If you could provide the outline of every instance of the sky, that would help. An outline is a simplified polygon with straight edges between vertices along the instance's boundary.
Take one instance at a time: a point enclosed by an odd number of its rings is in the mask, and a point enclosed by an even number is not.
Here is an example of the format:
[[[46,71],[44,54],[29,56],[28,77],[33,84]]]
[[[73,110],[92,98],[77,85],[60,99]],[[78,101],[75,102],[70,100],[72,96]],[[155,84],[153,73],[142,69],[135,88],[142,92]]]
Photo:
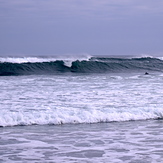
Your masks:
[[[80,54],[103,55],[141,55],[145,54],[152,55],[158,55],[163,56],[163,0],[0,0],[0,56],[29,55],[57,55],[72,54],[76,55]]]

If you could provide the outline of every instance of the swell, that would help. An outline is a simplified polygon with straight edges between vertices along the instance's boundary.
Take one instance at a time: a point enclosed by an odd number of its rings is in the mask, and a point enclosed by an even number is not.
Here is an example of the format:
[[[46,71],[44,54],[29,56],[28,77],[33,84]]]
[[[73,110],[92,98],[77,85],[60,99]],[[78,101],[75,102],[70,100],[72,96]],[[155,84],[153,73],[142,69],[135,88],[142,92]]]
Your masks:
[[[48,74],[63,73],[67,72],[74,73],[99,73],[122,72],[143,71],[161,71],[162,73],[163,67],[163,60],[161,60],[157,58],[152,58],[148,57],[144,58],[115,58],[97,57],[93,57],[88,60],[80,60],[82,61],[76,60],[71,62],[70,66],[66,65],[64,60],[60,60],[43,62],[34,62],[20,63],[4,62],[0,62],[0,76],[15,75],[22,75],[41,74]]]

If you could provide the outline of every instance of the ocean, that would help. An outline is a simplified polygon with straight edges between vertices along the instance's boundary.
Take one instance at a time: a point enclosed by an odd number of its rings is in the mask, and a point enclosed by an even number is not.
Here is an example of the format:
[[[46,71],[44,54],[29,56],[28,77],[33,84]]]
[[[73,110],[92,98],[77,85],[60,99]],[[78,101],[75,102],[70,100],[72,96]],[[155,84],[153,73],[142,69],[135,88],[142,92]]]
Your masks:
[[[61,57],[54,56],[50,57],[0,57],[0,110],[0,162],[8,163],[13,162],[34,163],[47,162],[62,163],[60,162],[71,163],[77,163],[108,162],[117,163],[121,162],[132,163],[140,163],[163,162],[163,84],[163,58],[147,56],[143,57],[127,57],[122,56],[118,57],[100,56],[63,56]]]

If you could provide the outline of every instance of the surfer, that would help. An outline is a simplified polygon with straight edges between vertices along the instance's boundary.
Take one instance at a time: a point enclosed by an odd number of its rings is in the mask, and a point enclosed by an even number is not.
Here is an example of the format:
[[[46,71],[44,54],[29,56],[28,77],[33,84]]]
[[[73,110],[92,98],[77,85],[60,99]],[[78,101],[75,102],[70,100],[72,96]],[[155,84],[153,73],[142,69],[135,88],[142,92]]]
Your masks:
[[[149,75],[149,73],[147,72],[145,72],[145,75]]]

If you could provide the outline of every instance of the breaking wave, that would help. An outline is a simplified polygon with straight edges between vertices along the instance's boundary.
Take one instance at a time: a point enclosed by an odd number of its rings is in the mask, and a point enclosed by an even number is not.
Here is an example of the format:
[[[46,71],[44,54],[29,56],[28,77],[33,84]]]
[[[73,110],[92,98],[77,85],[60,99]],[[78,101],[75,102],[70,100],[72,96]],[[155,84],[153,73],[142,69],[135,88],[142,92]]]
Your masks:
[[[65,58],[57,57],[54,58],[36,57],[16,58],[12,57],[7,58],[1,57],[0,60],[0,76],[13,75],[17,75],[48,74],[63,73],[67,72],[72,73],[100,73],[121,72],[142,71],[161,71],[162,73],[163,67],[163,60],[159,58],[146,57],[136,58],[119,58],[101,57],[97,57],[85,56],[83,57],[69,57]]]
[[[24,125],[22,126],[31,125],[49,125],[68,124],[72,124],[89,123],[93,123],[114,122],[131,121],[140,120],[157,119],[161,119],[163,118],[163,114],[162,109],[154,109],[150,108],[152,109],[134,110],[121,112],[115,111],[116,112],[111,112],[104,110],[98,110],[94,109],[89,110],[73,109],[65,109],[67,110],[59,109],[51,109],[44,111],[21,112],[14,112],[2,111],[2,113],[0,116],[0,127],[11,126],[19,126]]]

